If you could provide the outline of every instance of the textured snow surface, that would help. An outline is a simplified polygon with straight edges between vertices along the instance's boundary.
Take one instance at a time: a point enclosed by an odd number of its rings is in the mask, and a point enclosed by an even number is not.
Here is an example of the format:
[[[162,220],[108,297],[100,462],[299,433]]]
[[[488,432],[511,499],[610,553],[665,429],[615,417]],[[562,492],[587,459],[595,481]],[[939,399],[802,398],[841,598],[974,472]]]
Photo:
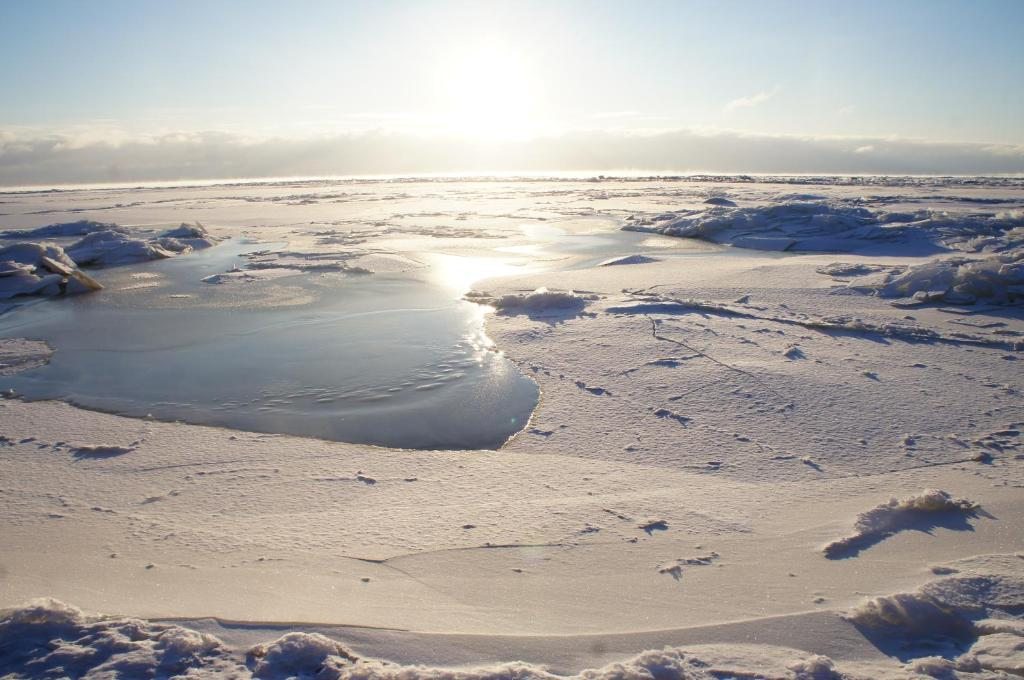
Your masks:
[[[1020,567],[1021,555],[988,555],[958,562],[947,568],[953,575],[927,583],[916,591],[872,598],[850,612],[848,618],[890,652],[910,657],[920,656],[909,665],[913,670],[934,677],[958,677],[954,672],[1005,672],[1019,674],[1024,667],[1024,609],[1024,579]],[[930,648],[945,652],[939,657],[921,656],[922,650]]]
[[[137,619],[107,619],[88,617],[81,610],[53,599],[40,599],[4,613],[0,619],[0,670],[9,678],[68,677],[91,678],[201,677],[205,674],[215,677],[222,671],[231,671],[235,666],[220,641],[213,637],[173,625],[157,624]]]
[[[838,672],[830,659],[793,650],[764,650],[735,648],[727,653],[712,648],[703,654],[670,648],[645,651],[629,659],[571,675],[555,674],[538,665],[520,662],[468,668],[443,668],[420,665],[410,666],[360,658],[338,642],[318,633],[290,632],[271,642],[254,645],[247,650],[232,650],[215,637],[178,626],[136,619],[87,616],[81,610],[54,599],[39,599],[0,614],[0,669],[6,678],[72,677],[93,680],[104,678],[233,678],[335,680],[549,680],[570,677],[582,680],[708,680],[751,675],[743,668],[749,664],[756,668],[777,667],[771,677],[817,680],[850,677]]]
[[[952,258],[932,261],[910,267],[904,271],[890,274],[876,282],[851,283],[849,287],[859,290],[866,290],[886,298],[912,298],[921,302],[944,302],[952,304],[973,304],[978,301],[994,303],[1012,303],[1024,300],[1024,247],[980,259]]]
[[[951,249],[970,251],[998,251],[1019,247],[1024,241],[1024,211],[1001,211],[958,214],[932,209],[922,209],[904,212],[863,207],[857,200],[807,200],[800,198],[771,204],[737,207],[715,204],[710,207],[667,213],[650,218],[634,218],[624,228],[630,230],[655,232],[670,236],[700,239],[760,250],[825,251],[852,251],[877,243],[902,244],[920,242]]]

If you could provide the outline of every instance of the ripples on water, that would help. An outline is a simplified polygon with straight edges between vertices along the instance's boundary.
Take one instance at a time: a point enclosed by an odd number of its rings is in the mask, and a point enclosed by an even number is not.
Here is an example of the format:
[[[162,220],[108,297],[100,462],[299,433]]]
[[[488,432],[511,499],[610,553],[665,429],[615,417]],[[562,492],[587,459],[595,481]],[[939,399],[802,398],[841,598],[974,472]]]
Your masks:
[[[228,243],[211,250],[182,258],[99,273],[111,285],[100,294],[33,304],[6,317],[1,335],[46,339],[57,350],[48,366],[3,380],[3,386],[32,399],[61,398],[86,407],[130,415],[403,448],[497,448],[526,424],[539,395],[537,387],[491,346],[482,329],[484,309],[459,299],[452,286],[399,276],[320,277],[298,276],[263,284],[270,292],[284,285],[308,293],[312,302],[265,307],[249,304],[209,308],[191,302],[226,294],[228,284],[214,288],[198,281],[207,274],[228,269],[247,247]],[[472,275],[457,268],[448,278]]]

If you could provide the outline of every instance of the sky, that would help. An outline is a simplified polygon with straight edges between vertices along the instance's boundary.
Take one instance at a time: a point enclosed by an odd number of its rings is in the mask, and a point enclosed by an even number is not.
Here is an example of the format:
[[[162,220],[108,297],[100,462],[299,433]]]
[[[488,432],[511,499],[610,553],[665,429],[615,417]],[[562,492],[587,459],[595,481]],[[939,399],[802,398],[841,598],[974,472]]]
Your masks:
[[[227,0],[121,1],[0,0],[0,184],[334,174],[548,171],[993,173],[1024,172],[1024,4],[1021,0],[771,1],[634,0],[456,1]]]

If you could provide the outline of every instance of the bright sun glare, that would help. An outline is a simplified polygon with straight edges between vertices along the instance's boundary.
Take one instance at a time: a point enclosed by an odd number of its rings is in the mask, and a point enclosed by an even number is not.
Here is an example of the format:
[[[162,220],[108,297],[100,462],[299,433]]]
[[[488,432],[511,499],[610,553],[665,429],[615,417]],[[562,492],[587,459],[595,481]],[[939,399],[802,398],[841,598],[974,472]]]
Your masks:
[[[516,139],[528,136],[533,129],[537,102],[536,82],[525,59],[513,49],[499,43],[472,45],[452,55],[441,67],[441,93],[446,127],[452,132],[488,140]]]

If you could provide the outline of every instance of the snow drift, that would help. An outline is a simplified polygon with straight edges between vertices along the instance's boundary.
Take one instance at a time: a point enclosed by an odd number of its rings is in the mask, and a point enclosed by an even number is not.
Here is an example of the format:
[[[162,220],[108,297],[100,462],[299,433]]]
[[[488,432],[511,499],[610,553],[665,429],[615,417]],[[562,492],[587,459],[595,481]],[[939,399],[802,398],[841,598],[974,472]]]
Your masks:
[[[1024,581],[1020,575],[1018,555],[991,555],[971,558],[951,569],[954,575],[927,583],[916,591],[871,598],[847,614],[846,618],[883,647],[905,656],[921,655],[908,664],[909,669],[921,674],[942,678],[957,677],[954,672],[978,673],[987,671],[1020,674],[1024,668],[1024,620],[1019,619],[1024,607]],[[936,649],[946,651],[942,656],[925,656],[925,649],[934,654]]]
[[[66,677],[98,678],[105,677],[169,677],[186,675],[199,669],[228,671],[234,665],[224,646],[217,638],[177,626],[160,624],[131,618],[107,619],[86,616],[81,610],[53,599],[39,599],[20,608],[0,613],[0,672],[11,678]]]
[[[129,618],[89,617],[77,608],[52,599],[40,599],[0,614],[0,671],[5,678],[74,677],[83,679],[161,677],[347,680],[510,680],[558,680],[565,678],[537,665],[519,662],[460,669],[401,665],[370,659],[361,659],[334,640],[318,633],[290,632],[269,643],[255,645],[244,654],[229,649],[220,639],[179,626]],[[582,680],[710,680],[721,677],[745,677],[782,662],[778,676],[802,680],[843,678],[829,658],[793,650],[751,647],[727,649],[725,653],[694,654],[677,648],[645,651],[627,660],[570,676]]]
[[[854,525],[854,533],[848,536],[830,543],[823,548],[825,556],[832,559],[850,556],[871,545],[902,530],[913,528],[919,523],[923,516],[940,513],[954,513],[970,516],[976,514],[979,506],[971,501],[964,499],[956,499],[945,491],[932,489],[925,491],[918,495],[900,499],[895,498],[859,515]]]

